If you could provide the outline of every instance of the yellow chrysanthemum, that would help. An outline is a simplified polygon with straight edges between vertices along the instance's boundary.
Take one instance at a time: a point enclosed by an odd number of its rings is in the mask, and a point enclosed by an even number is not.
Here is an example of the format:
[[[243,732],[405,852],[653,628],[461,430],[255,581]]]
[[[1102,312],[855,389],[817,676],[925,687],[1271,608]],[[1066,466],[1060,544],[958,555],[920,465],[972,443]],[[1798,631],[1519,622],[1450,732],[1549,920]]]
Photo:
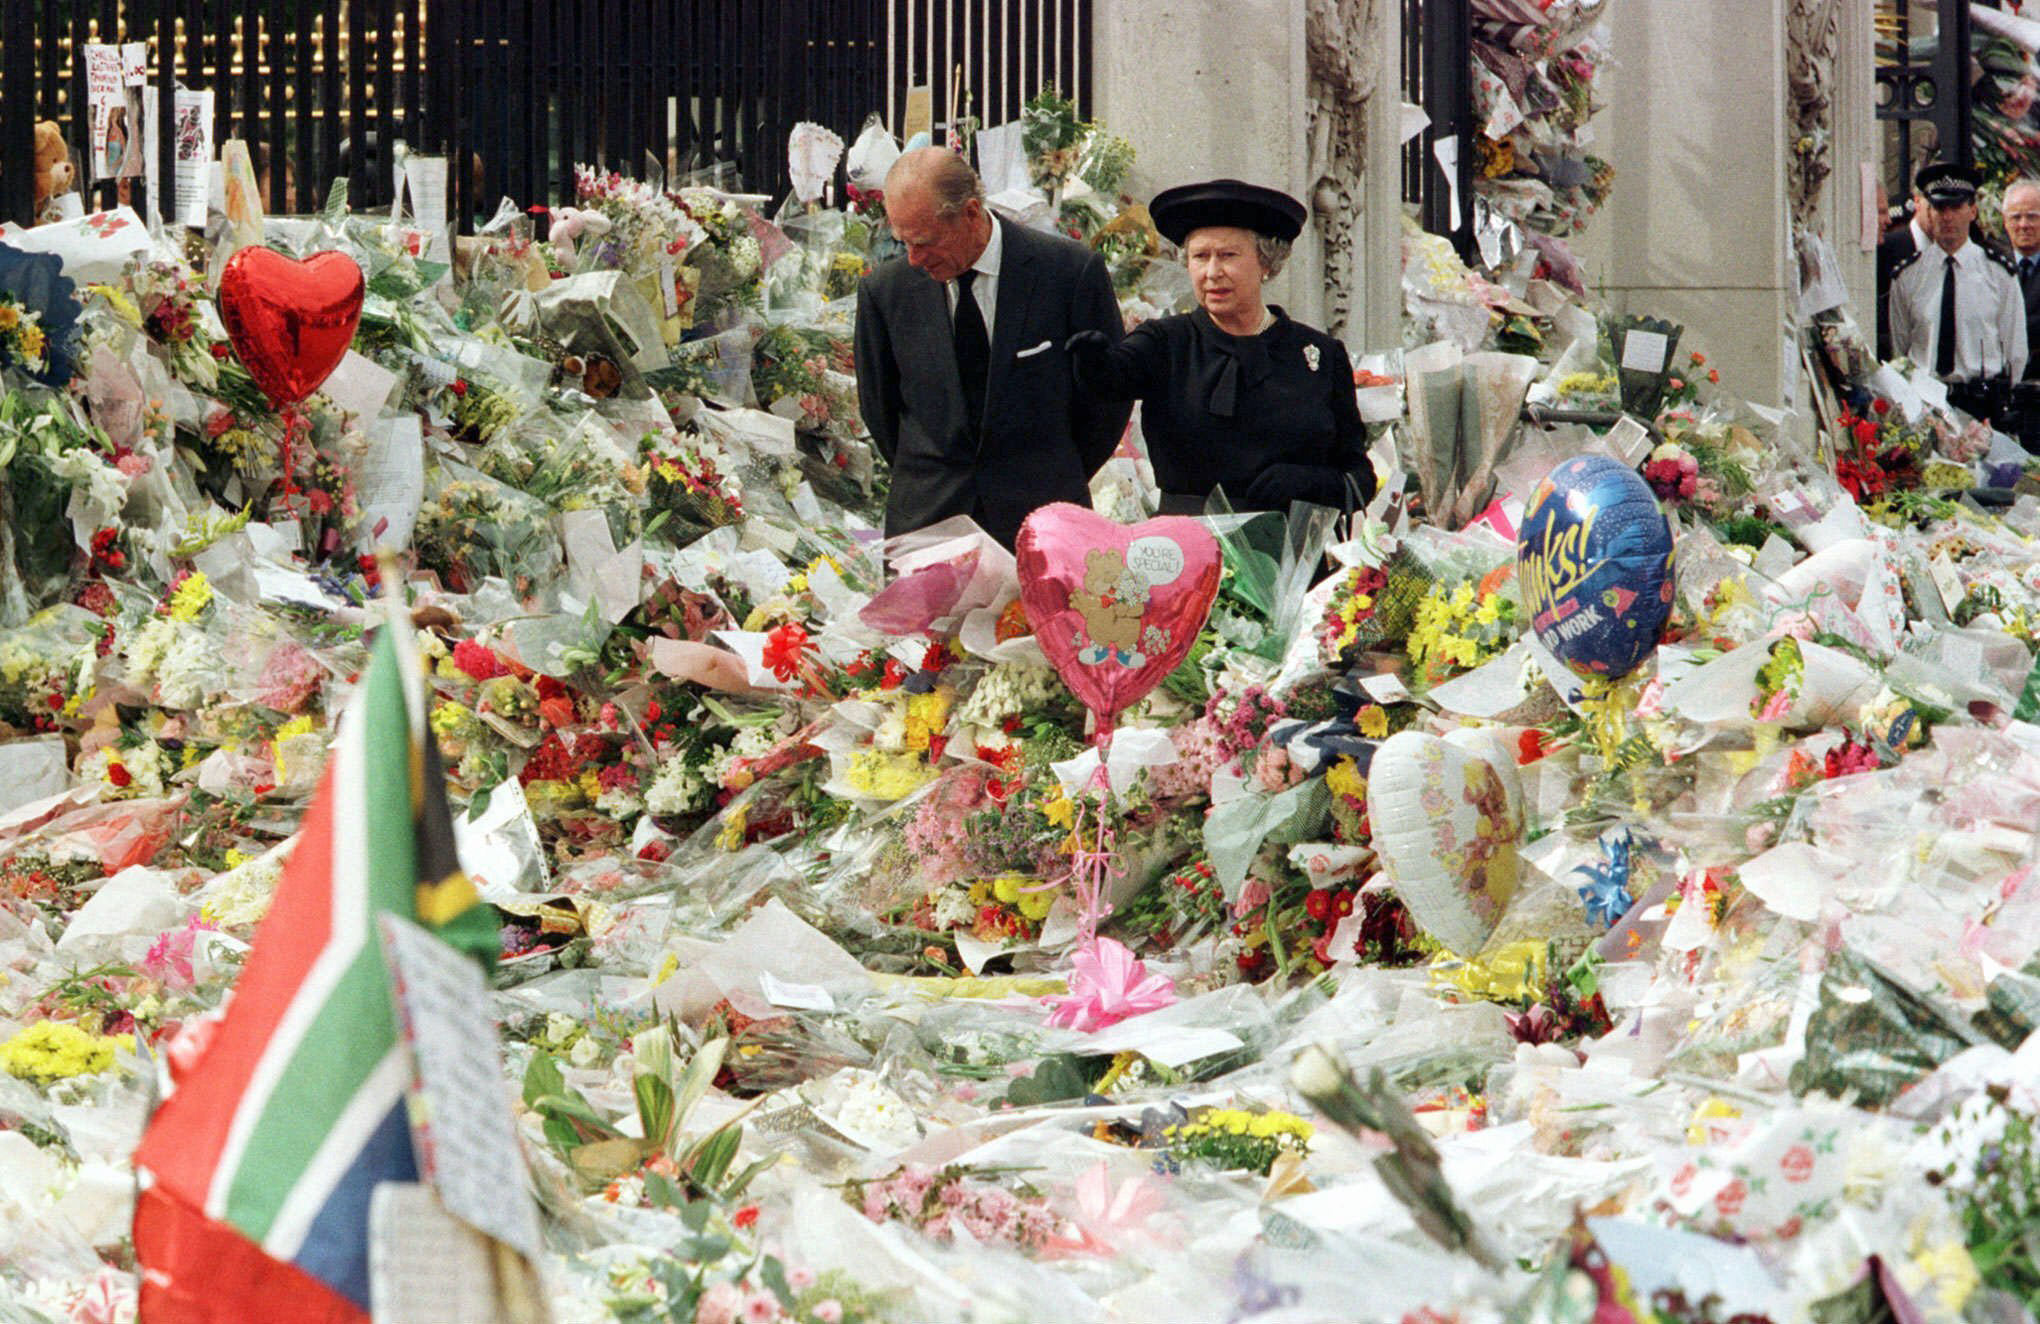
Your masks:
[[[116,1052],[133,1048],[132,1034],[114,1036],[94,1035],[69,1022],[55,1022],[44,1020],[27,1025],[0,1046],[0,1064],[10,1075],[40,1084],[108,1071],[116,1066]]]
[[[1347,799],[1364,800],[1367,790],[1366,780],[1360,773],[1354,760],[1349,756],[1343,756],[1327,772],[1327,787],[1333,794]]]
[[[739,806],[728,812],[723,826],[715,838],[716,847],[727,852],[737,851],[743,846],[747,825],[747,811],[745,807]]]
[[[171,619],[182,622],[194,621],[212,601],[213,593],[206,575],[200,571],[193,571],[174,591],[170,600],[168,614]]]

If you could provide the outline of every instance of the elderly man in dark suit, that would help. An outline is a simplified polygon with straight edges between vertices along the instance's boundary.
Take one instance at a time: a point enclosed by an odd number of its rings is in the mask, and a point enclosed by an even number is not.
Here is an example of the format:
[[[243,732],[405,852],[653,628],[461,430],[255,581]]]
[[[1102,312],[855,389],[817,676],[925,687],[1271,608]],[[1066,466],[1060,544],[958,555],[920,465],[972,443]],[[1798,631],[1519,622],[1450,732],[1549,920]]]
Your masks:
[[[1088,505],[1088,482],[1116,447],[1131,405],[1093,400],[1076,390],[1064,345],[1077,331],[1096,330],[1117,341],[1124,330],[1108,274],[1099,257],[1074,241],[1037,233],[990,214],[977,176],[961,158],[939,147],[905,153],[886,177],[887,219],[907,252],[878,266],[860,285],[854,342],[863,418],[892,470],[885,531],[895,535],[965,513],[1008,548],[1029,511],[1056,500]]]
[[[2023,177],[2007,187],[2002,198],[2002,215],[2023,300],[2029,347],[2040,346],[2040,181]],[[2023,378],[2013,389],[2014,415],[2023,447],[2030,453],[2040,453],[2040,355],[2030,355]]]
[[[2021,179],[2009,185],[2003,196],[2002,215],[2023,296],[2025,313],[2029,332],[2029,348],[2040,345],[2040,181]],[[2040,356],[2029,357],[2025,375],[2027,381],[2040,380]]]

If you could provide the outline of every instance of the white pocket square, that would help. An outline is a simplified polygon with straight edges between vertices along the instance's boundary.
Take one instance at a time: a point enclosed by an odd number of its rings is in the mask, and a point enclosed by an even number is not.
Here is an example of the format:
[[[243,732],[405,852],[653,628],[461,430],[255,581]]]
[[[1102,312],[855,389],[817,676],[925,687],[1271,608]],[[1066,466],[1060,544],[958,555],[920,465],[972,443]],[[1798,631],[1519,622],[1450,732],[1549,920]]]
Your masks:
[[[1019,351],[1016,355],[1016,359],[1022,359],[1034,356],[1051,348],[1053,341],[1045,339],[1037,345],[1027,349]]]

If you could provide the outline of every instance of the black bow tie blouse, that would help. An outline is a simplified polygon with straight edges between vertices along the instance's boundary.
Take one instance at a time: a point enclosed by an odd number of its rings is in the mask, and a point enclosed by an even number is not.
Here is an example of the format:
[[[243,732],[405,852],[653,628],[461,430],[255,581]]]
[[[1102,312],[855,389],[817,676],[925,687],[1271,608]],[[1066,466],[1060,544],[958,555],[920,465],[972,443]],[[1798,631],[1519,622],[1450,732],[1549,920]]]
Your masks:
[[[1372,497],[1376,485],[1356,404],[1350,359],[1340,341],[1293,320],[1275,306],[1271,324],[1257,336],[1233,336],[1219,329],[1204,310],[1146,321],[1114,346],[1081,334],[1069,345],[1078,387],[1103,400],[1142,400],[1142,428],[1166,512],[1198,511],[1213,489],[1221,487],[1236,509],[1283,510],[1297,500],[1343,509]]]

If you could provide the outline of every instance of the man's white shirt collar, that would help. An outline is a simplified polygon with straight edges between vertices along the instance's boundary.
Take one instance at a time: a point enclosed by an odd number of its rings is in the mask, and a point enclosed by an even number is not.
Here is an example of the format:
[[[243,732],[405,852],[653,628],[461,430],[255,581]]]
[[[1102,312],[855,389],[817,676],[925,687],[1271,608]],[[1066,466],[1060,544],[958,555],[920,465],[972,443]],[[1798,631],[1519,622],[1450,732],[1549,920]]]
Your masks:
[[[1964,244],[1951,255],[1937,243],[1929,251],[1943,257],[1952,257],[1957,266],[1965,268],[1975,267],[1976,263],[1984,259],[1984,250],[1972,241],[1965,239]]]
[[[982,275],[996,280],[1000,271],[1003,243],[1003,228],[995,216],[992,220],[990,238],[977,260],[972,265],[972,269]]]

